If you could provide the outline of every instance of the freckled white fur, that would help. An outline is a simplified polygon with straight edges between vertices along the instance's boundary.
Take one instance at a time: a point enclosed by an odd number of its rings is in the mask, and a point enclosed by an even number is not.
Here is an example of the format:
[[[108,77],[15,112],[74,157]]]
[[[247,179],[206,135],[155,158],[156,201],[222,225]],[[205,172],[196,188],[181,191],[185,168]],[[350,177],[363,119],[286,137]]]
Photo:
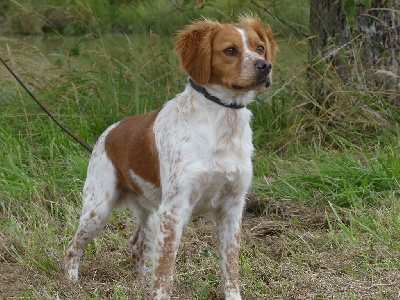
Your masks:
[[[230,243],[234,234],[239,230],[239,223],[244,203],[244,196],[250,184],[252,174],[251,155],[253,150],[250,125],[251,113],[247,108],[236,110],[223,107],[208,100],[188,85],[184,92],[166,104],[157,117],[154,127],[155,139],[160,158],[161,183],[163,196],[163,201],[158,211],[174,211],[177,217],[176,224],[177,228],[176,233],[180,238],[181,230],[191,215],[210,213],[216,217],[221,227],[226,227],[225,220],[229,219],[236,226],[222,234],[220,244]],[[153,214],[149,222],[149,228],[152,228],[152,245],[156,244],[157,239],[161,246],[164,238],[160,233],[159,215]],[[232,102],[231,92],[223,94],[224,89],[220,87],[219,92],[221,98]],[[233,299],[241,299],[236,285]],[[242,100],[251,101],[249,96],[243,93]],[[223,211],[225,215],[221,218],[217,211]],[[153,264],[157,257],[158,253],[153,253]],[[222,253],[221,259],[226,261],[227,257]],[[215,85],[212,92],[219,89]],[[178,191],[177,196],[173,191]],[[225,285],[229,287],[229,281]]]
[[[183,185],[196,185],[199,176],[202,180],[201,191],[208,190],[204,188],[214,176],[221,176],[229,181],[233,181],[244,172],[251,171],[252,137],[250,126],[251,112],[246,108],[235,110],[223,107],[208,100],[188,85],[184,92],[166,104],[157,117],[154,128],[157,148],[159,149],[159,155],[163,158],[160,162],[161,172],[161,183],[163,187],[168,183],[172,173],[176,172]],[[233,101],[229,97],[230,93],[226,93],[223,99]],[[179,162],[176,162],[171,166],[176,157],[180,158]],[[221,88],[219,93],[223,95],[224,88]],[[249,91],[249,95],[255,95]],[[163,124],[171,124],[167,127]],[[172,182],[176,185],[176,179]],[[235,180],[235,184],[240,183]]]
[[[108,128],[100,137],[93,150],[92,156],[89,162],[88,172],[83,191],[84,195],[83,200],[83,204],[79,227],[75,236],[68,245],[66,253],[66,272],[70,279],[77,280],[78,276],[79,260],[86,246],[103,228],[108,220],[115,203],[118,194],[115,188],[116,184],[116,180],[115,169],[105,152],[104,144],[106,135],[119,123],[116,123]],[[77,244],[82,244],[84,247],[78,247]]]
[[[120,123],[116,123],[107,128],[100,137],[97,142],[93,150],[92,157],[89,162],[88,169],[88,174],[83,191],[88,194],[92,197],[84,197],[83,202],[83,208],[88,209],[91,207],[89,205],[85,205],[87,200],[88,201],[94,200],[106,194],[110,189],[114,189],[116,182],[115,176],[109,176],[109,173],[115,173],[114,168],[109,158],[105,155],[105,151],[104,147],[105,139],[109,132]],[[104,183],[95,189],[92,189],[97,181]]]

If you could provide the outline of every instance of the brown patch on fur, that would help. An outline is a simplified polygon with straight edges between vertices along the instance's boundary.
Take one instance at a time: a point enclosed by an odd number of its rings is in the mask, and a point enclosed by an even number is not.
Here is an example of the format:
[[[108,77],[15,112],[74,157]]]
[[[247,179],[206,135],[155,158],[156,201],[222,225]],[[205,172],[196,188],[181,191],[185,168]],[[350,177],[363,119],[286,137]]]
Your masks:
[[[159,109],[146,114],[129,117],[121,121],[115,128],[110,131],[105,140],[105,148],[108,156],[116,169],[117,175],[117,189],[130,188],[139,194],[143,194],[141,190],[133,181],[129,172],[131,170],[145,181],[149,182],[158,187],[160,186],[158,152],[156,148],[154,137],[153,128],[155,120],[162,107]]]
[[[76,253],[75,253],[71,251],[69,251],[67,255],[68,258],[72,258],[72,257],[76,256]]]
[[[237,49],[239,53],[243,53],[244,48],[242,44],[242,39],[240,33],[235,29],[233,25],[228,24],[224,24],[222,28],[215,34],[212,44],[212,71],[209,83],[221,85],[227,88],[231,89],[232,84],[237,84],[236,80],[240,77],[242,66],[242,55],[227,56],[224,52],[224,50],[229,47],[233,47]]]
[[[211,48],[213,36],[216,29],[223,26],[217,22],[211,21],[199,21],[186,27],[186,29],[178,34],[178,39],[175,46],[175,52],[180,59],[181,65],[184,70],[195,82],[201,86],[203,86],[208,83],[211,75]]]

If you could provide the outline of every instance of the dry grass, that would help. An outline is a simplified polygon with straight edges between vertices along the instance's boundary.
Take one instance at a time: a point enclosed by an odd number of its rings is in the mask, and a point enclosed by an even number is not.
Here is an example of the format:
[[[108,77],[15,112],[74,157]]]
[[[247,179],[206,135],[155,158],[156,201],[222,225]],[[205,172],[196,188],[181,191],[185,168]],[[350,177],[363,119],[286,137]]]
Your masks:
[[[365,265],[366,261],[365,256],[385,258],[387,249],[374,247],[365,250],[350,244],[334,245],[329,229],[325,210],[322,206],[310,208],[290,202],[279,202],[265,198],[267,212],[261,212],[258,195],[250,195],[243,222],[243,234],[241,256],[241,285],[244,299],[345,299],[351,295],[356,299],[394,299],[398,296],[400,280],[400,271],[391,269],[369,268]],[[148,294],[148,279],[134,277],[128,263],[129,252],[127,242],[133,228],[127,225],[127,214],[114,214],[114,221],[110,222],[106,230],[93,244],[90,255],[86,254],[83,258],[80,270],[80,281],[76,284],[69,283],[63,276],[62,258],[58,252],[53,256],[57,271],[48,276],[33,266],[25,266],[21,263],[22,259],[30,260],[19,240],[2,234],[0,238],[0,295],[4,299],[26,298],[59,299],[146,299]],[[199,218],[195,220],[185,229],[177,259],[173,299],[222,299],[214,225]],[[61,235],[57,237],[64,243],[67,237]],[[2,214],[4,222],[6,216]]]

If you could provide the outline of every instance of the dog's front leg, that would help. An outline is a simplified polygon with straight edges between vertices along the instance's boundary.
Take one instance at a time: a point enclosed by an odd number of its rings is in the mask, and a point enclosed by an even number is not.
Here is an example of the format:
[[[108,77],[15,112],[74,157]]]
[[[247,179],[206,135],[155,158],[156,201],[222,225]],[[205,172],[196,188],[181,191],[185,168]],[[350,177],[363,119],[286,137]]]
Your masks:
[[[242,198],[232,198],[226,199],[225,204],[220,210],[216,221],[219,246],[220,261],[221,265],[223,286],[226,300],[240,300],[241,298],[239,288],[239,256],[241,232],[241,221],[244,199]]]
[[[151,218],[154,220],[150,220],[155,236],[153,254],[153,273],[152,292],[151,299],[155,299],[160,300],[169,299],[172,293],[173,281],[173,276],[175,265],[175,260],[179,246],[183,228],[190,214],[187,209],[183,209],[187,205],[183,204],[180,206],[175,206],[171,208],[165,209],[161,207],[157,213]]]

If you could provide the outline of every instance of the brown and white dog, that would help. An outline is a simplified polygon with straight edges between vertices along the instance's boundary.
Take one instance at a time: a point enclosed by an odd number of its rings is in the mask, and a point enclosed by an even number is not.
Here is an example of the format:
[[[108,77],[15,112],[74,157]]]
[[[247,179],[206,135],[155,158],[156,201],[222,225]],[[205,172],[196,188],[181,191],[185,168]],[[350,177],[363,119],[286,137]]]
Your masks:
[[[207,20],[195,22],[179,33],[175,49],[183,68],[190,77],[185,90],[156,111],[127,118],[109,127],[101,136],[95,146],[89,164],[83,192],[83,208],[77,232],[67,247],[65,260],[66,274],[72,280],[77,280],[79,261],[84,249],[103,228],[107,222],[114,206],[130,207],[136,215],[138,222],[137,229],[130,241],[132,252],[132,263],[138,274],[145,274],[147,264],[152,265],[152,299],[169,299],[172,293],[174,266],[183,228],[192,216],[210,214],[216,222],[225,299],[241,299],[238,279],[241,220],[246,194],[252,180],[252,133],[249,125],[251,113],[245,106],[254,100],[255,92],[271,85],[272,66],[275,61],[276,46],[271,29],[254,17],[242,17],[239,24],[223,24]]]

